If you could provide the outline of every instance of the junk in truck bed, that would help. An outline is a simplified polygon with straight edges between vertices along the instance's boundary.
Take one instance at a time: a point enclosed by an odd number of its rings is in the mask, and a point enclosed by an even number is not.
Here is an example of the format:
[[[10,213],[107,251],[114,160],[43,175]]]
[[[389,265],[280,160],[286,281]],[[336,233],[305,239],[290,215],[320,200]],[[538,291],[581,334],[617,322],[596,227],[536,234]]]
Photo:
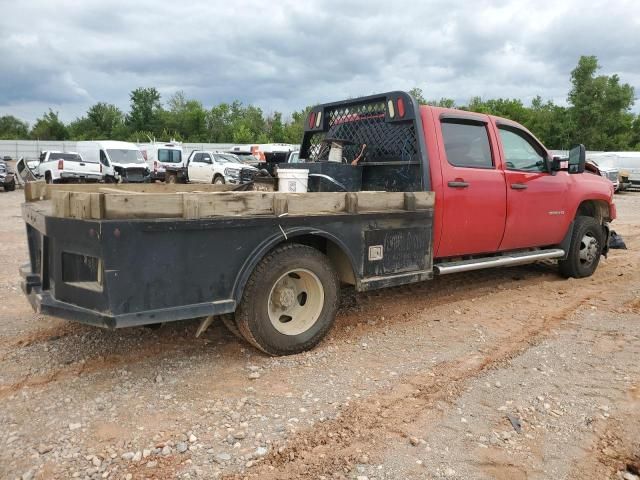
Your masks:
[[[309,170],[309,193],[238,191],[232,185],[156,185],[74,186],[28,183],[23,214],[27,227],[30,262],[22,268],[23,288],[35,310],[103,327],[115,328],[203,317],[199,333],[218,315],[234,333],[272,356],[299,352],[313,347],[323,338],[335,320],[341,285],[353,285],[358,292],[431,279],[432,276],[557,258],[562,275],[577,278],[591,276],[608,247],[609,223],[616,215],[611,183],[596,175],[581,175],[585,168],[585,147],[573,148],[567,162],[557,162],[532,134],[514,122],[490,116],[418,105],[410,95],[402,92],[389,93],[321,105],[310,110],[300,148],[301,163],[285,164]],[[241,188],[258,188],[249,182]]]

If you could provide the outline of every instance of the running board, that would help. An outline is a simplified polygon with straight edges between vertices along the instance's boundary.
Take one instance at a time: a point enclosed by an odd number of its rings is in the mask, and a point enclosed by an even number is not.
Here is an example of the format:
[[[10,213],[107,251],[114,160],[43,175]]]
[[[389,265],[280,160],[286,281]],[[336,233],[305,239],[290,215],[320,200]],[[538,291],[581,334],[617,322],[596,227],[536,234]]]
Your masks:
[[[500,256],[489,257],[469,260],[439,263],[434,265],[435,272],[440,275],[477,270],[487,268],[506,266],[512,266],[530,263],[540,260],[558,258],[565,256],[565,251],[561,249],[549,249],[545,250],[541,250],[507,254]]]

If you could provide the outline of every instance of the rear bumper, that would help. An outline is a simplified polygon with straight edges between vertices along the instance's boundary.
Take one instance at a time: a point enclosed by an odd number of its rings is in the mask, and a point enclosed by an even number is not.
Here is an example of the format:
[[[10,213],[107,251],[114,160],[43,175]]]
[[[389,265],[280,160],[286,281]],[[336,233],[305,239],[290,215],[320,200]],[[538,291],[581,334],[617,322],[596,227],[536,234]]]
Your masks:
[[[72,179],[79,180],[99,182],[103,179],[103,174],[76,173],[78,172],[60,172],[60,178],[64,180],[68,180]]]
[[[55,299],[50,291],[43,290],[39,275],[30,272],[30,265],[27,264],[20,268],[20,273],[22,278],[21,287],[23,292],[32,306],[33,310],[39,313],[95,326],[112,329],[138,326],[179,320],[183,320],[212,315],[219,315],[235,311],[236,305],[235,300],[227,300],[189,305],[117,315],[98,311],[64,302]]]

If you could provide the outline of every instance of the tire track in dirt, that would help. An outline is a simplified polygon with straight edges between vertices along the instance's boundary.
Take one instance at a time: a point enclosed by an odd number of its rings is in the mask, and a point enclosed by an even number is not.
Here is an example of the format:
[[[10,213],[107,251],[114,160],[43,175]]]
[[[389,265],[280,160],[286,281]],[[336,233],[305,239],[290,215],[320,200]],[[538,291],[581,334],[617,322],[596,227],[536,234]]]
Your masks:
[[[384,446],[385,441],[392,437],[400,438],[408,436],[400,426],[410,423],[415,417],[429,412],[437,417],[442,415],[443,405],[451,406],[464,390],[467,381],[491,369],[498,368],[544,340],[582,306],[597,299],[602,299],[599,287],[610,283],[619,274],[613,271],[584,286],[577,299],[559,309],[548,305],[541,305],[538,311],[540,321],[530,323],[523,329],[499,340],[486,355],[471,354],[452,362],[443,363],[424,373],[401,379],[392,391],[372,396],[347,406],[335,419],[320,423],[310,429],[293,436],[264,459],[263,463],[251,471],[224,477],[236,479],[245,478],[278,479],[312,477],[342,471],[346,473],[351,469],[363,451],[369,455]],[[637,279],[637,275],[627,275],[624,281],[631,282]]]
[[[86,374],[96,373],[102,370],[117,368],[121,366],[126,366],[147,360],[152,360],[161,355],[178,353],[188,341],[179,341],[152,343],[139,350],[89,360],[81,363],[77,363],[62,367],[44,375],[27,375],[19,381],[10,384],[0,385],[0,400],[5,398],[25,388],[45,387],[51,384]],[[194,349],[207,347],[195,345],[191,341],[190,345],[194,345]]]

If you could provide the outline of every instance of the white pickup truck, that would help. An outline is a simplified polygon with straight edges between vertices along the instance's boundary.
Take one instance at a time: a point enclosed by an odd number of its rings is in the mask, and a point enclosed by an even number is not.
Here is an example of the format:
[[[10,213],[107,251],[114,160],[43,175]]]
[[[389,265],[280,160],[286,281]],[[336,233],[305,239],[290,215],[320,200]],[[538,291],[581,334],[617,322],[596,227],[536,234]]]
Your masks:
[[[240,176],[241,170],[245,169],[257,171],[258,169],[252,166],[242,163],[235,155],[208,151],[194,150],[190,155],[187,161],[187,167],[188,181],[191,183],[205,183],[224,184],[226,183],[237,184],[241,183]]]
[[[84,182],[98,182],[103,180],[102,166],[99,162],[88,159],[83,159],[78,153],[72,152],[48,151],[42,151],[39,159],[39,163],[36,170],[36,175],[41,178],[44,178],[47,183],[59,183],[71,181]]]

